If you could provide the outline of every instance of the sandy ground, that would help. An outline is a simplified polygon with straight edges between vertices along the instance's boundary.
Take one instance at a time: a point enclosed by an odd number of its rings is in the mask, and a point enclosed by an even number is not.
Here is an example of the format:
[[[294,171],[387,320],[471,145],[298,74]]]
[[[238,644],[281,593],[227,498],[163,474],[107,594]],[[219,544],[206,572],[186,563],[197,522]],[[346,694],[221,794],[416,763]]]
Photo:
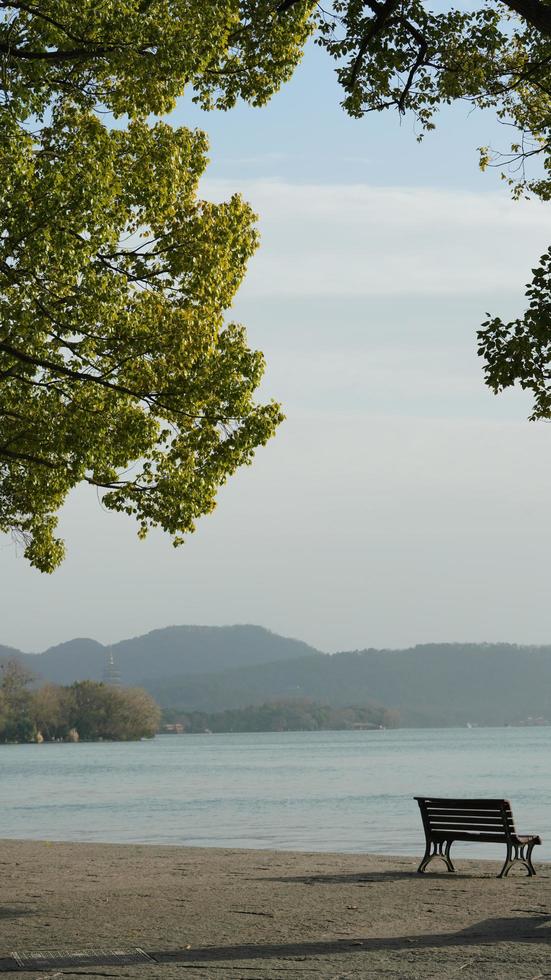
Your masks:
[[[492,862],[457,860],[458,873],[415,874],[416,861],[401,857],[119,845],[5,841],[0,842],[0,971],[18,978],[115,977],[197,980],[263,980],[379,978],[434,978],[532,980],[551,976],[551,865],[538,865],[538,877],[530,879],[518,871],[503,881],[493,877],[500,866]],[[40,967],[15,973],[11,954],[44,951],[79,952],[101,949],[99,965]],[[109,963],[108,951],[138,947],[152,958],[141,965],[123,966]]]

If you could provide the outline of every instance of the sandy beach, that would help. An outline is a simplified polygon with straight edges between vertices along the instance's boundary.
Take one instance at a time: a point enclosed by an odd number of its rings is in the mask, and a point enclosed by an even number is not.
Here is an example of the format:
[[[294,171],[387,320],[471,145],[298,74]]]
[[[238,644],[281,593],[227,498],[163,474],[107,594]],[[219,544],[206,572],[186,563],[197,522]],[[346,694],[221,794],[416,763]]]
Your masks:
[[[493,877],[500,866],[494,862],[458,860],[458,874],[415,874],[416,860],[402,857],[96,844],[77,844],[7,840],[1,843],[0,972],[24,978],[116,977],[256,980],[290,980],[294,978],[439,978],[443,977],[530,980],[551,976],[551,865],[538,865],[538,877],[529,879],[520,871],[501,881]],[[13,952],[25,963],[24,957],[58,950],[60,966],[34,959],[32,967],[18,968]],[[143,961],[126,966],[117,961],[118,953],[134,952]],[[68,953],[96,955],[75,967],[66,961]]]

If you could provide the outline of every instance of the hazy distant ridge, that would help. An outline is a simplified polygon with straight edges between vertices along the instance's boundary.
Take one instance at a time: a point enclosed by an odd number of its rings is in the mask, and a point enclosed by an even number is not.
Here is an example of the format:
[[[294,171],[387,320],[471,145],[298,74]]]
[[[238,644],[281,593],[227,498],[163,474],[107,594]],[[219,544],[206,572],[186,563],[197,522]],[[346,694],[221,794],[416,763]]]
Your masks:
[[[506,724],[521,722],[531,716],[541,716],[551,722],[551,646],[539,647],[502,644],[428,644],[402,650],[369,650],[339,653],[329,656],[297,640],[285,638],[257,626],[205,627],[185,626],[165,628],[112,646],[124,684],[140,684],[147,688],[165,707],[212,712],[255,705],[274,699],[307,698],[335,706],[375,702],[399,710],[403,725]],[[24,655],[6,647],[0,647],[0,660],[16,654],[39,677],[65,685],[84,678],[101,679],[107,648],[91,640],[80,639],[59,645],[40,655]]]
[[[146,686],[163,705],[212,711],[261,703],[268,698],[305,697],[334,706],[375,702],[400,711],[402,725],[419,726],[465,724],[512,724],[540,714],[551,722],[551,647],[520,647],[504,644],[435,644],[400,650],[370,650],[302,658],[284,663],[232,669],[212,675],[174,677],[170,680],[146,679]]]
[[[75,639],[51,648],[40,654],[23,654],[8,647],[0,647],[0,660],[15,655],[35,674],[48,681],[66,684],[83,679],[101,680],[107,652],[111,648],[124,684],[136,684],[145,677],[158,678],[215,672],[236,666],[256,665],[321,654],[304,642],[282,637],[264,628],[252,625],[221,627],[193,626],[173,626],[153,631],[145,635],[122,641],[109,647],[90,639]]]

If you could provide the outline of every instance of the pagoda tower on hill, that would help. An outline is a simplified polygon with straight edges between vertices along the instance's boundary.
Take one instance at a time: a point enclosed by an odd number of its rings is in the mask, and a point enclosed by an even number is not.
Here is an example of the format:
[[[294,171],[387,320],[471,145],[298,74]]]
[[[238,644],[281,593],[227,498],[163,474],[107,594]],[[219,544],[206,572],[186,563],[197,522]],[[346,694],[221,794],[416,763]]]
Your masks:
[[[110,686],[121,687],[121,677],[120,672],[116,666],[112,650],[110,647],[107,656],[102,677],[103,683]]]

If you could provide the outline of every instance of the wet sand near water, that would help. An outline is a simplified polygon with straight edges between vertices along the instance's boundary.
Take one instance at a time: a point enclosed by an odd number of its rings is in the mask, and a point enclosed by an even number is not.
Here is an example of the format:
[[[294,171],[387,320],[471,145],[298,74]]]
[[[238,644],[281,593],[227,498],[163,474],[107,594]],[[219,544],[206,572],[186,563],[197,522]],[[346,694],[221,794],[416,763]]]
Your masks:
[[[551,865],[536,864],[538,876],[530,880],[521,869],[502,881],[494,877],[500,866],[497,862],[458,859],[456,875],[440,872],[438,862],[431,863],[436,872],[416,875],[417,861],[407,857],[133,845],[83,844],[9,840],[0,842],[0,975],[37,980],[85,977],[179,980],[349,980],[353,978],[529,980],[551,977]],[[62,964],[54,966],[37,962],[16,972],[11,954],[35,954],[57,951]],[[141,949],[145,962],[120,966],[112,952]],[[68,953],[96,952],[96,959],[75,967],[62,962]]]

